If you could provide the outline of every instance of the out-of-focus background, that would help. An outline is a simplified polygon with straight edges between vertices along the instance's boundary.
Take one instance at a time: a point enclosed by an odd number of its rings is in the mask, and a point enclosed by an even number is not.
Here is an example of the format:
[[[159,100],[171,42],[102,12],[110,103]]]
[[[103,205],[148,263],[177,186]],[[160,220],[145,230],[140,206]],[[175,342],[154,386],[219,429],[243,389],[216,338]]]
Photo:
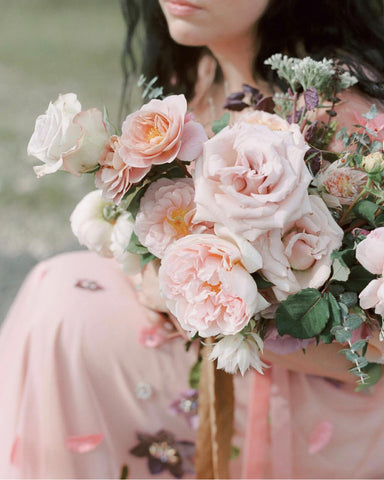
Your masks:
[[[50,100],[56,100],[58,93],[76,92],[84,109],[95,107],[102,109],[107,106],[112,122],[117,120],[122,78],[120,59],[125,33],[125,27],[118,0],[0,0],[0,222],[0,322],[2,321],[25,275],[36,262],[59,252],[80,248],[70,229],[69,220],[70,213],[82,196],[93,188],[93,179],[86,175],[79,179],[62,172],[47,176],[37,180],[32,168],[38,161],[27,156],[26,149],[37,116],[45,112]]]

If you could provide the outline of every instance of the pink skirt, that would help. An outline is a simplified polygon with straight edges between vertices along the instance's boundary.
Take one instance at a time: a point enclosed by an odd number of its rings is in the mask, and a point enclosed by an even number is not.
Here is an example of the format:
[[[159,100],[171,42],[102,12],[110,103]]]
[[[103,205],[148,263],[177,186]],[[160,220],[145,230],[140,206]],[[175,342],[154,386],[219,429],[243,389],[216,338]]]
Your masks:
[[[195,349],[185,350],[185,341],[179,337],[163,341],[151,340],[154,314],[139,303],[136,289],[115,263],[87,251],[61,255],[36,266],[24,283],[2,328],[0,342],[0,478],[120,478],[123,468],[130,478],[193,478],[193,456],[197,425],[196,410],[197,394],[188,383],[189,370],[196,360]],[[384,478],[384,382],[365,393],[354,393],[352,388],[318,377],[295,373],[273,367],[270,372],[271,382],[252,372],[235,378],[236,415],[231,468],[233,478]]]

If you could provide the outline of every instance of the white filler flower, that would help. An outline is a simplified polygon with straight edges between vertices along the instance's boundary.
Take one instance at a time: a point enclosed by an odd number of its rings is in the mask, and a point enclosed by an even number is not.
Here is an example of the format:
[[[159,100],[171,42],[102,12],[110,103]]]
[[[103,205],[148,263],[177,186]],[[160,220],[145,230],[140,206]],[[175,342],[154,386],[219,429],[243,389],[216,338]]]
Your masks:
[[[245,336],[240,333],[233,335],[227,335],[222,338],[215,344],[209,357],[210,360],[217,360],[217,365],[219,369],[224,369],[227,373],[234,374],[238,371],[243,375],[250,367],[263,374],[263,367],[268,367],[260,358],[259,353],[263,348],[263,342],[260,336],[254,332],[250,332]]]

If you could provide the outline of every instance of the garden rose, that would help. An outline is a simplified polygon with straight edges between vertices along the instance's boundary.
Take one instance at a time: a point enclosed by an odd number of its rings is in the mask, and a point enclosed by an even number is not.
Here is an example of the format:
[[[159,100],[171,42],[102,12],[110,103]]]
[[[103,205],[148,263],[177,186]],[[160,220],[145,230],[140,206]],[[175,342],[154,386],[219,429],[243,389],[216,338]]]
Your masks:
[[[329,207],[334,208],[339,207],[342,205],[348,205],[352,203],[362,190],[366,184],[368,178],[366,173],[354,168],[343,166],[342,161],[336,161],[331,164],[324,170],[320,171],[316,178],[316,182],[319,190],[322,194],[322,197]]]
[[[266,279],[274,284],[272,288],[278,301],[282,301],[289,295],[295,293],[305,288],[318,288],[323,285],[330,275],[332,261],[331,252],[341,246],[343,235],[343,231],[334,220],[324,202],[318,196],[312,195],[309,198],[312,209],[311,213],[306,214],[296,221],[289,224],[283,229],[275,229],[258,238],[254,243],[255,246],[262,256],[263,262],[262,274]]]
[[[182,178],[172,180],[167,178],[163,178],[153,183],[152,183],[141,200],[140,204],[140,208],[135,221],[135,232],[143,246],[146,246],[151,253],[159,258],[162,258],[168,246],[177,239],[192,233],[202,233],[208,230],[210,226],[202,223],[195,223],[193,217],[195,212],[194,193],[194,187],[192,179]]]
[[[74,93],[60,95],[54,103],[50,103],[45,114],[37,118],[34,131],[28,145],[28,154],[37,158],[45,164],[33,168],[38,177],[61,170],[65,171],[78,176],[83,173],[93,170],[97,166],[101,153],[108,138],[107,130],[100,111],[94,108],[81,112],[81,106]]]
[[[241,331],[255,314],[266,307],[268,303],[258,292],[256,284],[252,277],[243,266],[240,252],[234,244],[210,234],[197,235],[193,234],[182,238],[173,243],[165,252],[159,272],[160,287],[169,309],[179,322],[182,328],[192,336],[196,333],[203,337],[213,336],[218,334],[233,335]]]
[[[253,125],[246,122],[241,122],[232,127],[227,127],[214,137],[205,143],[202,156],[196,161],[195,182],[196,220],[223,224],[235,233],[243,235],[246,239],[252,241],[266,231],[276,228],[283,228],[287,223],[297,219],[310,210],[307,188],[312,178],[304,163],[305,145],[297,145],[291,131],[274,131],[263,125]]]
[[[141,269],[140,256],[126,250],[130,242],[134,227],[134,221],[131,214],[128,212],[122,212],[117,219],[111,233],[111,240],[110,249],[114,257],[118,263],[121,269],[125,274],[132,275],[139,273]]]
[[[371,273],[379,275],[383,273],[384,267],[384,226],[371,231],[364,240],[359,243],[356,248],[356,258],[363,267]]]
[[[359,295],[360,303],[361,308],[366,309],[374,308],[376,314],[381,315],[384,319],[384,281],[383,276],[379,278],[371,281],[362,291]]]
[[[96,190],[89,193],[78,203],[70,217],[72,231],[77,238],[80,244],[85,246],[90,250],[94,251],[100,255],[106,257],[112,257],[111,244],[111,237],[114,221],[109,221],[104,217],[105,208],[114,205],[104,199],[100,190]]]
[[[131,114],[125,119],[122,127],[121,146],[119,153],[125,163],[132,167],[143,168],[149,168],[154,165],[169,163],[178,158],[183,161],[191,161],[198,157],[201,152],[203,143],[208,139],[202,125],[192,120],[191,116],[187,114],[187,103],[184,95],[172,95],[162,100],[154,99],[145,105],[138,111]]]
[[[131,167],[124,162],[119,153],[120,145],[120,140],[118,136],[113,135],[106,144],[99,160],[100,168],[95,175],[95,183],[96,187],[103,190],[103,196],[108,200],[112,201],[118,205],[131,185],[139,182],[148,172],[151,168],[139,168]]]

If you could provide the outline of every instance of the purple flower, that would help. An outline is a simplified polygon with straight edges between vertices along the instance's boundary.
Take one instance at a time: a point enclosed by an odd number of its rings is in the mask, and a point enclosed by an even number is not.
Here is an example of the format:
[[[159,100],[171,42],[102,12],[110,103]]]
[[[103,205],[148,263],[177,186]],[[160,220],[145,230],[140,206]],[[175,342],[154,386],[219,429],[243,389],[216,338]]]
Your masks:
[[[181,478],[185,472],[193,473],[193,465],[192,460],[194,453],[194,443],[186,441],[176,441],[173,434],[165,430],[160,430],[154,435],[137,432],[137,436],[139,443],[129,451],[131,454],[138,457],[147,457],[148,467],[151,474],[156,475],[161,473],[166,469],[176,478]]]
[[[181,393],[171,404],[169,408],[170,412],[175,415],[180,415],[184,417],[192,429],[195,430],[198,428],[198,391],[194,389],[190,389],[186,391]]]

